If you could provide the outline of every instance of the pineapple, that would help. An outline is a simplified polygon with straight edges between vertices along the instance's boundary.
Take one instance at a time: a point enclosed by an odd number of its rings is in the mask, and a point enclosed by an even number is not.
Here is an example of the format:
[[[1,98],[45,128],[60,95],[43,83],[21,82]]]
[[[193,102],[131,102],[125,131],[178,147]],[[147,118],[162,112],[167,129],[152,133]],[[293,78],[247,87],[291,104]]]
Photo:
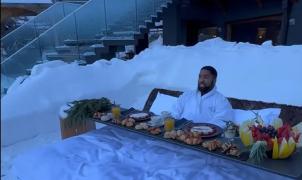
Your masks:
[[[259,163],[265,158],[267,157],[266,151],[267,147],[267,145],[266,141],[257,141],[252,147],[252,148],[250,152],[249,158],[252,162]]]

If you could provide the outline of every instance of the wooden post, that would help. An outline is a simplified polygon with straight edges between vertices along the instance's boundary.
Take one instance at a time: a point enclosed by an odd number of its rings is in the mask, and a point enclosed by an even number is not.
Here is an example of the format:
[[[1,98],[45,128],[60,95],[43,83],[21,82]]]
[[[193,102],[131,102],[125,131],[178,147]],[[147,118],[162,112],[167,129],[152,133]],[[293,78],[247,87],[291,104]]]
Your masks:
[[[226,37],[227,41],[231,41],[231,39],[232,35],[231,37],[232,32],[232,28],[231,24],[227,24],[227,33]]]

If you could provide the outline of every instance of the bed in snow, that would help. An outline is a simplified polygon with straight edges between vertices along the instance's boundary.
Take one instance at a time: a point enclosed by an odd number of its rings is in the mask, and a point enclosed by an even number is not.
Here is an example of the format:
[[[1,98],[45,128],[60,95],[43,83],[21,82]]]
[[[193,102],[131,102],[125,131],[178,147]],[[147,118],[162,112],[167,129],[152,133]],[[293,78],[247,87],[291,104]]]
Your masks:
[[[77,136],[69,138],[55,144],[47,145],[43,147],[26,153],[17,157],[13,163],[13,170],[15,175],[22,180],[51,180],[56,179],[65,180],[74,179],[79,180],[110,179],[212,179],[218,180],[227,179],[251,179],[266,180],[270,178],[275,179],[288,179],[288,178],[259,169],[243,165],[229,160],[223,159],[158,140],[145,136],[109,126],[104,126],[106,127]],[[240,100],[230,98],[231,103],[234,108],[250,109],[256,108],[278,107],[282,109],[281,114],[281,118],[293,124],[301,120],[301,107],[297,107],[268,103]],[[152,105],[159,93],[166,94],[177,97],[183,92],[160,89],[154,89],[151,93],[145,105],[144,110],[148,110],[152,109]]]
[[[190,179],[210,179],[221,180],[230,179],[235,180],[239,179],[262,180],[266,180],[270,178],[277,180],[289,179],[284,177],[251,167],[245,166],[241,164],[204,154],[175,145],[152,139],[145,136],[109,126],[107,126],[100,129],[83,134],[79,136],[72,137],[55,144],[45,146],[22,155],[16,158],[13,163],[13,170],[15,175],[22,180],[52,180],[56,179],[65,180],[100,180],[98,179],[107,180],[117,179],[124,180],[130,179],[135,180],[147,179],[151,180],[164,179],[166,180],[173,179],[185,180]]]
[[[295,106],[282,104],[270,103],[260,101],[246,100],[234,98],[229,97],[228,99],[231,104],[233,109],[250,110],[255,110],[271,108],[276,108],[281,109],[280,115],[279,117],[284,121],[282,122],[287,123],[293,126],[297,124],[302,121],[302,107]],[[158,94],[162,94],[174,97],[178,97],[184,92],[178,91],[156,88],[151,91],[151,92],[144,106],[144,111],[148,111],[152,109],[151,108],[154,102],[158,96]]]

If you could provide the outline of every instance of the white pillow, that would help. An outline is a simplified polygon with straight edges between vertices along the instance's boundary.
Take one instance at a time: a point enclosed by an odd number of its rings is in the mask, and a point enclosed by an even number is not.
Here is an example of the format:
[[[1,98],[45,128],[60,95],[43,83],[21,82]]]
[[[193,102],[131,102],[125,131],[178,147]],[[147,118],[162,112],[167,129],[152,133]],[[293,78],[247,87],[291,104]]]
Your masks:
[[[165,111],[172,112],[174,104],[177,102],[177,97],[167,95],[159,93],[158,93],[156,98],[151,107],[150,111],[158,115],[160,115],[162,111]]]
[[[259,113],[259,114],[263,120],[264,121],[264,125],[267,125],[272,124],[272,121],[277,118],[278,118],[281,112],[281,109],[279,108],[266,108],[268,109],[252,110],[255,112]],[[234,111],[234,123],[238,125],[239,125],[243,122],[247,120],[252,119],[256,117],[254,113],[253,112],[249,110],[233,109]]]

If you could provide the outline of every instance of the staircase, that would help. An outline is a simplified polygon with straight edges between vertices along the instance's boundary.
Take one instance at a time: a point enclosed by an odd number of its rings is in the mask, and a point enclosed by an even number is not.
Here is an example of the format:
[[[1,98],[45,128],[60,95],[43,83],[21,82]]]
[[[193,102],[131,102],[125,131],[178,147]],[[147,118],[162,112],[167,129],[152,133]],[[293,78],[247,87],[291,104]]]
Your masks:
[[[155,27],[155,22],[160,21],[166,11],[172,4],[173,0],[90,0],[45,31],[41,33],[38,37],[34,39],[2,62],[1,63],[1,70],[4,77],[15,78],[29,74],[34,65],[47,61],[58,60],[62,60],[66,62],[70,62],[77,61],[83,64],[89,64],[99,59],[110,59],[115,57],[116,53],[125,51],[125,46],[133,45],[136,54],[148,47],[148,33],[151,28]]]
[[[84,3],[75,2],[77,3],[67,2],[59,2],[54,4],[50,7],[24,24],[3,37],[1,40],[1,46],[3,53],[1,53],[1,62],[16,52],[44,32],[76,9],[80,7]]]
[[[95,34],[93,39],[68,39],[63,41],[63,45],[55,47],[54,51],[50,52],[46,54],[46,60],[56,60],[71,61],[77,59],[84,60],[88,64],[92,63],[99,59],[110,59],[115,57],[116,52],[124,52],[127,45],[131,45],[135,46],[135,53],[137,54],[144,48],[140,48],[140,46],[147,46],[141,41],[149,41],[146,39],[146,35],[149,31],[149,29],[154,27],[156,22],[162,19],[163,14],[166,10],[172,3],[172,1],[162,1],[161,5],[157,8],[154,14],[145,15],[145,20],[140,21],[136,31],[132,31],[131,26],[128,30],[124,25],[124,31],[121,31],[120,26],[123,22],[118,21],[107,28],[107,32]]]

